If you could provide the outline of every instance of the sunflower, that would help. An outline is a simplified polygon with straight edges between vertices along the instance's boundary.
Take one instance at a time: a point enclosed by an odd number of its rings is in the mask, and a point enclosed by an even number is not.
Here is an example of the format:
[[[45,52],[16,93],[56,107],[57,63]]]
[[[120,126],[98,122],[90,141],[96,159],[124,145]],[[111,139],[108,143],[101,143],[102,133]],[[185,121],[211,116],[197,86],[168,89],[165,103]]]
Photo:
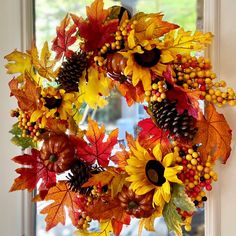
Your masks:
[[[142,195],[154,190],[153,199],[153,204],[162,208],[164,206],[165,202],[169,202],[171,197],[171,187],[170,183],[175,183],[182,184],[181,180],[178,179],[177,174],[181,171],[183,167],[174,164],[175,154],[173,153],[169,153],[163,157],[160,144],[155,146],[152,151],[152,155],[145,149],[136,141],[135,146],[131,147],[131,153],[129,158],[127,161],[127,165],[125,169],[129,176],[126,180],[131,182],[130,188],[138,195]]]
[[[41,91],[41,97],[39,103],[38,109],[33,112],[31,116],[31,122],[34,122],[41,118],[41,122],[42,127],[44,127],[46,123],[47,118],[58,118],[62,120],[66,120],[71,116],[74,114],[74,107],[75,105],[78,110],[79,106],[79,102],[78,104],[77,99],[76,93],[66,93],[64,89],[58,89],[53,87],[49,87],[44,89]]]
[[[141,80],[145,91],[146,90],[151,90],[151,81],[157,77],[162,77],[163,72],[166,71],[166,61],[170,62],[168,48],[164,47],[165,43],[160,37],[173,30],[179,27],[176,25],[162,20],[163,16],[161,13],[148,15],[141,13],[134,17],[134,20],[131,25],[132,31],[131,29],[129,33],[127,39],[127,51],[120,52],[123,56],[127,58],[127,63],[126,67],[124,71],[124,75],[131,77],[133,86],[136,86]],[[161,47],[158,47],[162,41]]]

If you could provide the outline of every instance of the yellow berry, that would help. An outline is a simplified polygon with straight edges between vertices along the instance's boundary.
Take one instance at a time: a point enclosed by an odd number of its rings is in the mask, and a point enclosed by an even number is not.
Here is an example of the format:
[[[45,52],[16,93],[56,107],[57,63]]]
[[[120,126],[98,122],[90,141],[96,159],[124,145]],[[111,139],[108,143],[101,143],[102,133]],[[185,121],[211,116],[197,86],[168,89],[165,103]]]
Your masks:
[[[158,89],[158,85],[155,83],[153,84],[152,85],[152,89],[157,90]]]
[[[152,95],[151,94],[151,92],[152,91],[149,90],[145,91],[145,95],[148,96]]]
[[[189,183],[188,186],[190,188],[194,188],[195,187],[194,183]]]
[[[208,174],[204,174],[204,178],[206,179],[210,179],[210,175]]]
[[[188,153],[191,154],[195,151],[192,149],[188,149]]]
[[[197,165],[197,160],[196,159],[192,159],[191,162],[192,165]]]
[[[186,160],[191,161],[192,159],[192,155],[188,154],[186,156]]]
[[[204,169],[202,165],[198,165],[197,168],[198,171],[202,171]]]
[[[193,152],[192,154],[193,158],[197,158],[199,156],[197,152]]]
[[[185,224],[185,230],[188,232],[192,231],[191,230],[191,225],[187,224],[186,226]]]

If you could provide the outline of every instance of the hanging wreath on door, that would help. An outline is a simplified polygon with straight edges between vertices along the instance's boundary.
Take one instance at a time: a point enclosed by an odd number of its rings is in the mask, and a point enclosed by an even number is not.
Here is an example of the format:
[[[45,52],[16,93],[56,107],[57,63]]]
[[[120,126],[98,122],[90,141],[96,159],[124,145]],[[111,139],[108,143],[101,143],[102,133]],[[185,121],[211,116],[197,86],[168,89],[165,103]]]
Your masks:
[[[57,35],[52,44],[51,51],[46,41],[40,54],[34,42],[31,49],[26,52],[14,51],[5,57],[8,61],[6,66],[8,74],[17,74],[9,83],[11,95],[17,99],[18,107],[10,113],[17,119],[11,130],[13,143],[25,149],[30,147],[31,152],[14,157],[13,161],[24,166],[15,170],[19,174],[9,191],[24,190],[33,191],[38,185],[38,195],[34,197],[33,201],[51,201],[41,212],[46,215],[46,231],[60,223],[65,224],[67,212],[72,224],[78,228],[77,235],[107,235],[111,232],[119,236],[123,225],[129,225],[131,218],[140,218],[139,235],[143,229],[154,231],[154,219],[163,216],[169,231],[173,231],[177,235],[182,235],[182,227],[191,231],[191,220],[197,208],[201,208],[207,199],[206,192],[211,191],[213,182],[217,180],[217,174],[213,167],[219,158],[225,164],[231,153],[231,130],[223,115],[217,112],[215,106],[221,107],[228,104],[236,105],[234,89],[227,88],[224,81],[215,81],[216,77],[209,59],[197,55],[211,43],[212,33],[207,33],[186,31],[175,24],[163,20],[163,14],[159,13],[148,14],[140,12],[131,17],[126,9],[115,6],[108,9],[104,9],[102,0],[96,0],[86,8],[87,14],[86,19],[73,14],[67,14],[56,30]],[[126,133],[126,146],[118,141],[118,128],[107,132],[105,126],[90,118],[86,129],[82,129],[80,123],[84,110],[84,103],[93,109],[104,107],[108,103],[106,99],[113,89],[117,89],[131,107],[134,103],[143,103],[148,117],[138,122],[138,131],[136,137]],[[90,232],[90,220],[98,220],[100,224],[100,232]],[[200,107],[200,101],[204,101],[205,107],[204,113]]]

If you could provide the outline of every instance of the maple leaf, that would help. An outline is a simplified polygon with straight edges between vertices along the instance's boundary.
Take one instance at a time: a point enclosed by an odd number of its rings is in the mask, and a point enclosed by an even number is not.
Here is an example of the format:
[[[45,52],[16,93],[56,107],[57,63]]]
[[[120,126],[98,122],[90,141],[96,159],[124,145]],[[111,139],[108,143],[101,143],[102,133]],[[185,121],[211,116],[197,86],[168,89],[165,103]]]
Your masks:
[[[87,141],[88,139],[88,143],[83,139],[78,139],[77,144],[77,153],[79,158],[90,164],[94,164],[96,160],[100,166],[105,167],[108,165],[110,156],[111,156],[111,152],[115,144],[117,143],[118,129],[113,130],[108,136],[106,141],[104,141],[105,135],[105,127],[103,124],[100,129],[98,125],[94,120],[90,119],[89,118],[88,125],[88,129],[86,132],[85,137]]]
[[[37,103],[39,98],[40,92],[38,91],[40,91],[36,84],[31,80],[27,74],[25,74],[24,77],[24,82],[22,86],[21,82],[20,84],[17,78],[13,78],[9,83],[9,85],[11,92],[11,96],[15,96],[18,102],[18,107],[24,111],[33,111],[37,109]],[[20,86],[21,84],[21,88]]]
[[[133,105],[135,102],[140,103],[144,101],[145,95],[143,87],[141,80],[136,86],[131,85],[133,84],[125,83],[117,83],[117,87],[120,92],[125,98],[128,105],[129,106]]]
[[[176,55],[179,54],[188,54],[193,51],[198,51],[203,50],[206,46],[206,45],[211,43],[213,35],[209,32],[208,33],[204,33],[196,31],[193,35],[191,31],[184,31],[182,28],[178,30],[173,30],[168,33],[164,36],[163,44],[162,46],[160,42],[160,48],[163,48],[161,57],[163,63],[167,63],[175,59]]]
[[[96,186],[99,185],[103,186],[106,185],[110,185],[111,193],[111,197],[113,198],[121,191],[123,186],[125,182],[126,176],[125,172],[122,173],[119,169],[112,167],[107,167],[107,170],[94,175],[90,178],[89,179],[82,187]]]
[[[178,113],[181,114],[186,110],[187,110],[189,115],[197,119],[200,111],[198,100],[199,100],[201,93],[200,91],[192,91],[188,89],[185,89],[175,84],[172,74],[172,70],[170,66],[167,66],[167,70],[163,72],[164,79],[173,87],[167,91],[166,94],[168,100],[177,102],[176,107]]]
[[[164,15],[159,13],[146,14],[144,13],[137,13],[132,19],[137,20],[137,24],[135,24],[135,35],[140,43],[142,40],[149,39],[153,39],[158,38],[162,36],[170,31],[179,27],[178,25],[167,22],[162,20],[162,19]]]
[[[160,142],[161,144],[162,151],[166,149],[170,144],[168,137],[169,133],[168,131],[164,131],[156,126],[152,119],[151,118],[147,118],[140,121],[139,121],[138,125],[141,129],[141,130],[138,135],[138,139],[141,145],[145,147],[153,147],[158,143]]]
[[[77,193],[70,191],[66,181],[59,181],[56,186],[52,187],[49,191],[45,198],[45,200],[49,201],[53,200],[53,202],[44,208],[39,212],[46,215],[45,219],[46,223],[46,229],[47,231],[54,227],[59,223],[65,225],[66,213],[66,207],[68,210],[70,219],[71,219],[73,225],[77,227],[78,219],[78,209],[75,200],[77,196]]]
[[[10,190],[11,191],[22,190],[26,189],[31,192],[32,191],[36,188],[37,183],[41,180],[42,180],[42,182],[39,187],[39,192],[42,199],[44,198],[50,188],[56,184],[56,176],[54,172],[50,172],[45,166],[40,157],[40,153],[37,149],[33,149],[31,150],[32,154],[25,154],[17,156],[13,158],[13,161],[19,164],[23,165],[25,166],[17,169],[16,168],[16,172],[21,175],[20,176],[16,178]]]
[[[120,205],[120,201],[117,197],[113,198],[110,197],[112,196],[104,196],[101,202],[101,199],[95,199],[89,206],[85,206],[85,210],[90,217],[95,220],[104,220],[113,219],[123,224],[129,224],[130,222],[130,217]]]
[[[70,18],[68,14],[67,14],[56,29],[57,35],[55,39],[53,41],[52,50],[56,52],[56,56],[55,59],[60,60],[63,55],[68,58],[69,57],[72,55],[73,51],[69,49],[70,46],[74,44],[77,38],[76,38],[75,34],[76,30],[76,26],[75,25],[69,26],[70,22]]]
[[[205,110],[205,116],[202,115],[200,120],[196,124],[198,131],[196,135],[194,141],[193,139],[194,144],[203,144],[198,148],[204,160],[207,160],[208,155],[211,155],[215,160],[219,158],[225,163],[230,155],[231,149],[230,145],[232,138],[232,131],[229,126],[223,114],[219,114],[216,110],[213,104],[209,103]]]
[[[100,227],[99,232],[90,232],[80,231],[80,230],[75,232],[75,235],[78,236],[110,236],[112,232],[113,234],[113,229],[112,220],[110,220],[106,221],[100,222]]]
[[[8,64],[5,65],[8,74],[22,73],[20,74],[22,74],[26,72],[26,71],[30,73],[32,70],[31,56],[26,53],[20,52],[16,50],[14,50],[14,51],[4,57],[4,58],[8,60]]]
[[[150,217],[146,218],[142,218],[139,223],[139,227],[138,236],[141,236],[142,234],[143,226],[147,231],[151,231],[155,232],[154,226],[154,222],[156,218],[161,216],[161,212],[159,211],[155,211]]]
[[[90,67],[87,71],[87,75],[88,77],[86,80],[85,76],[85,72],[83,75],[80,79],[79,89],[80,91],[81,96],[79,97],[79,101],[87,103],[92,109],[96,109],[98,107],[105,107],[103,106],[107,105],[107,101],[103,98],[109,95],[111,88],[111,80],[102,73],[101,72],[100,74],[98,69],[94,67]]]
[[[46,42],[45,42],[41,52],[40,57],[38,51],[38,50],[35,44],[33,44],[31,49],[30,52],[30,53],[32,57],[32,63],[34,67],[38,72],[41,76],[49,80],[51,80],[51,78],[56,78],[57,74],[57,71],[53,71],[53,69],[56,63],[56,60],[50,60],[51,54],[48,47],[48,43]]]
[[[102,0],[96,0],[90,5],[92,6],[87,6],[87,20],[83,20],[82,18],[77,16],[73,14],[71,14],[71,16],[75,24],[78,28],[80,37],[84,38],[85,40],[84,50],[87,51],[96,51],[97,49],[102,47],[105,43],[109,43],[113,42],[115,38],[114,33],[116,32],[118,25],[118,19],[110,20],[106,22],[107,21],[105,21],[109,14],[109,10],[107,10],[103,9],[104,5],[104,4]]]
[[[124,145],[120,144],[120,148],[121,150],[116,152],[115,155],[110,158],[110,160],[114,162],[121,170],[125,170],[125,166],[127,165],[127,160],[129,157],[129,153],[126,149]]]

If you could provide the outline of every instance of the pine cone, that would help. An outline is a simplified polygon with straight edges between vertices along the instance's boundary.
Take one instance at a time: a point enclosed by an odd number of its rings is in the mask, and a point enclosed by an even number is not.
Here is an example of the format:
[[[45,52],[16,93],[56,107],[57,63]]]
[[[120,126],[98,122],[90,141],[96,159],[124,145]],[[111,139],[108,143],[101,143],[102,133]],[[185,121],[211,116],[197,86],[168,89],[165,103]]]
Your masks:
[[[176,102],[172,101],[172,102],[165,100],[162,102],[155,102],[151,103],[150,109],[152,113],[155,120],[155,123],[162,129],[166,131],[168,131],[177,138],[183,138],[188,140],[192,140],[197,131],[197,129],[195,126],[196,119],[191,116],[189,116],[187,111],[186,110],[181,114],[179,114],[176,108]]]
[[[63,62],[58,75],[58,81],[60,85],[60,88],[64,89],[67,92],[78,92],[78,88],[80,77],[81,77],[84,70],[87,66],[87,62],[86,53],[80,52],[76,53],[74,53],[71,57],[66,60],[68,61]]]
[[[78,192],[82,194],[89,194],[93,188],[91,187],[86,188],[82,187],[83,184],[88,181],[88,180],[91,176],[91,168],[81,161],[79,160],[77,160],[71,169],[71,173],[69,173],[67,177],[70,190],[76,192]]]

